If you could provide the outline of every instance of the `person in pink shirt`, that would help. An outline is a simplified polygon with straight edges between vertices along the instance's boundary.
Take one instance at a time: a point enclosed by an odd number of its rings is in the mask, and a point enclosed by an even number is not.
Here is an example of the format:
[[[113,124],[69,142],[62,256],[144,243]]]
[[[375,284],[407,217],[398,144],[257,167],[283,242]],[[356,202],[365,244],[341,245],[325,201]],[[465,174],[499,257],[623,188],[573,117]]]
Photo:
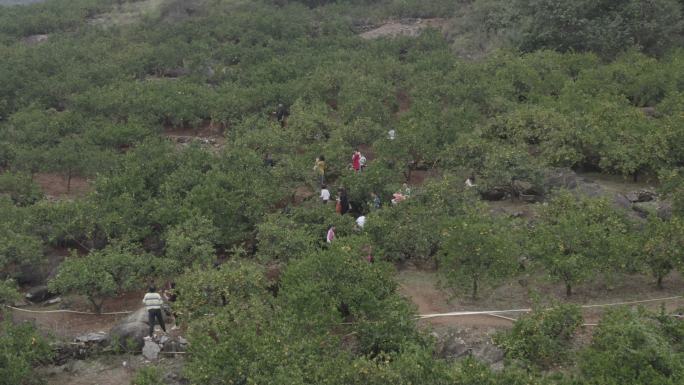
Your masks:
[[[334,225],[330,225],[326,237],[326,242],[329,244],[331,244],[335,237],[335,227]]]
[[[352,159],[352,165],[353,169],[357,172],[359,171],[361,166],[360,162],[361,156],[360,152],[356,149],[353,154]]]

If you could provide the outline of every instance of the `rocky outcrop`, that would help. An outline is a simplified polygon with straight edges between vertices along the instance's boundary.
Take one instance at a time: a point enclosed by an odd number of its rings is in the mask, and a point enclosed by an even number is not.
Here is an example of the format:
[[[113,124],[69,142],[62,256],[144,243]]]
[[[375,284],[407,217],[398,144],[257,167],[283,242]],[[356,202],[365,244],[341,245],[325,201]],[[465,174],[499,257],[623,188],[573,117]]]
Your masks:
[[[148,314],[145,308],[141,308],[127,317],[112,328],[109,333],[109,342],[112,347],[128,351],[140,351],[145,344],[144,337],[149,334]]]
[[[441,358],[455,360],[461,359],[470,356],[483,363],[487,364],[493,369],[499,369],[503,367],[504,351],[492,343],[490,335],[476,333],[468,329],[451,329],[442,334],[432,333],[433,337],[437,340],[436,347],[436,355]]]
[[[50,291],[47,286],[42,285],[31,288],[25,295],[25,298],[30,301],[34,303],[39,303],[47,300],[51,298],[54,298],[55,294]]]
[[[625,196],[629,201],[633,203],[650,202],[657,200],[658,197],[656,192],[651,189],[643,189],[627,193]]]

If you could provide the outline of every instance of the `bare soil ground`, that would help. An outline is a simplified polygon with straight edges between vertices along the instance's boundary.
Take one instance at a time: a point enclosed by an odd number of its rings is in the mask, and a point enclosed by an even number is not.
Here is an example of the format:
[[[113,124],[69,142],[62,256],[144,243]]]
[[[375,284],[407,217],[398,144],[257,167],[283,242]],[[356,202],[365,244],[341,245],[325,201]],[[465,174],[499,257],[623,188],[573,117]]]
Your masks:
[[[130,385],[132,380],[139,369],[148,366],[156,366],[163,374],[170,373],[181,374],[184,361],[182,357],[166,356],[161,357],[159,361],[152,364],[139,355],[116,355],[108,356],[102,355],[93,360],[81,361],[73,361],[62,367],[57,368],[53,367],[43,368],[39,373],[40,377],[46,380],[48,385]]]
[[[396,114],[398,116],[400,116],[409,110],[411,106],[412,102],[410,96],[406,90],[401,89],[396,91],[396,97],[398,104],[398,110]]]
[[[668,311],[684,308],[684,300],[681,296],[684,281],[680,274],[673,274],[668,277],[663,290],[657,290],[649,277],[638,275],[617,277],[608,283],[597,278],[594,282],[578,287],[572,298],[566,300],[563,286],[546,282],[539,276],[523,278],[522,283],[528,282],[526,286],[515,280],[507,283],[493,290],[484,292],[479,299],[473,300],[466,296],[453,297],[446,291],[439,287],[439,279],[436,272],[409,267],[398,272],[397,279],[400,284],[400,292],[417,305],[419,314],[429,314],[462,311],[480,311],[528,308],[532,306],[534,297],[538,297],[545,301],[565,301],[582,305],[603,304],[679,296],[679,299],[663,302],[651,302],[640,305],[653,310],[658,310],[662,305]],[[479,329],[506,328],[511,326],[511,321],[484,315],[431,318],[419,322],[438,330],[450,327]],[[597,323],[607,308],[592,308],[583,310],[586,323]],[[521,313],[512,313],[504,315],[511,318],[518,318]]]
[[[24,321],[33,322],[39,329],[56,337],[69,340],[81,335],[91,332],[107,331],[119,320],[126,317],[126,314],[120,315],[95,315],[68,313],[34,313],[15,310],[11,311],[12,319],[17,322]],[[103,312],[134,311],[141,307],[142,292],[131,292],[118,297],[105,300],[103,307]],[[78,311],[91,312],[92,310],[83,298],[76,297],[64,299],[69,309]],[[34,311],[59,310],[59,304],[49,306],[35,305],[22,307],[22,309]]]
[[[428,179],[433,178],[439,176],[439,171],[435,169],[431,169],[427,170],[416,170],[411,172],[411,176],[408,182],[409,186],[422,186]]]
[[[405,19],[389,21],[378,27],[366,31],[360,34],[359,36],[364,39],[374,39],[386,37],[408,36],[413,37],[418,36],[426,28],[430,28],[442,29],[447,23],[447,19],[437,18],[433,18],[431,19]]]
[[[70,198],[76,198],[85,196],[91,189],[90,182],[85,178],[74,176],[71,180],[70,190],[67,189],[67,181],[63,175],[51,173],[39,173],[34,175],[33,179],[41,188],[44,193],[49,199]]]
[[[225,137],[223,133],[226,128],[221,125],[210,122],[204,122],[201,126],[196,128],[186,127],[165,127],[162,134],[165,137],[169,138],[180,145],[184,145],[198,139],[202,144],[210,145],[216,148],[222,148],[225,144]]]
[[[141,0],[143,1],[127,2],[115,6],[110,12],[98,15],[87,21],[92,25],[107,27],[125,25],[131,24],[139,20],[146,15],[152,15],[157,12],[159,12],[161,7],[167,0]]]
[[[602,186],[607,193],[616,193],[625,194],[634,191],[647,188],[654,188],[655,179],[651,180],[651,178],[647,177],[640,178],[636,183],[631,178],[627,178],[617,175],[611,175],[594,172],[577,172],[578,178],[582,178],[588,181],[592,181]]]

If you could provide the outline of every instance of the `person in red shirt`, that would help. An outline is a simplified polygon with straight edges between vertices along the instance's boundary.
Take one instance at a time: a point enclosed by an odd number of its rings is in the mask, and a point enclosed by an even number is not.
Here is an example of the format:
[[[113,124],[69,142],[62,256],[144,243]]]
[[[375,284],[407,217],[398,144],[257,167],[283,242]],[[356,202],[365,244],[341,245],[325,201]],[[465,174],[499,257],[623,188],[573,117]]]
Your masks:
[[[356,149],[353,154],[352,159],[352,166],[353,168],[357,173],[360,169],[361,165],[360,163],[361,155],[358,149]]]

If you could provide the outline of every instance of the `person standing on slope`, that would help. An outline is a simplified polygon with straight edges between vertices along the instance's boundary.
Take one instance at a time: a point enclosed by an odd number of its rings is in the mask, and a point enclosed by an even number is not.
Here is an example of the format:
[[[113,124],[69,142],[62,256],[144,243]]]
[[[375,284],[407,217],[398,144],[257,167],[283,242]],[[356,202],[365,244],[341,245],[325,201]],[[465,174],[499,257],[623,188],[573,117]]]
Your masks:
[[[355,172],[358,172],[360,169],[361,165],[360,163],[361,155],[358,149],[356,149],[353,154],[352,157],[352,166]]]
[[[326,235],[326,242],[330,245],[333,241],[335,237],[335,227],[334,225],[330,225]]]
[[[157,321],[164,332],[166,332],[164,321],[162,315],[161,308],[163,304],[163,300],[160,294],[156,292],[156,290],[154,286],[150,286],[142,301],[146,308],[148,312],[149,328],[149,338],[153,337],[155,321]]]
[[[317,175],[319,183],[321,187],[325,184],[325,175],[326,167],[325,158],[322,154],[320,156],[316,158],[314,168],[313,168]]]
[[[346,190],[343,188],[339,188],[338,191],[338,195],[336,208],[336,212],[337,212],[342,215],[346,214],[349,210],[350,206]]]

